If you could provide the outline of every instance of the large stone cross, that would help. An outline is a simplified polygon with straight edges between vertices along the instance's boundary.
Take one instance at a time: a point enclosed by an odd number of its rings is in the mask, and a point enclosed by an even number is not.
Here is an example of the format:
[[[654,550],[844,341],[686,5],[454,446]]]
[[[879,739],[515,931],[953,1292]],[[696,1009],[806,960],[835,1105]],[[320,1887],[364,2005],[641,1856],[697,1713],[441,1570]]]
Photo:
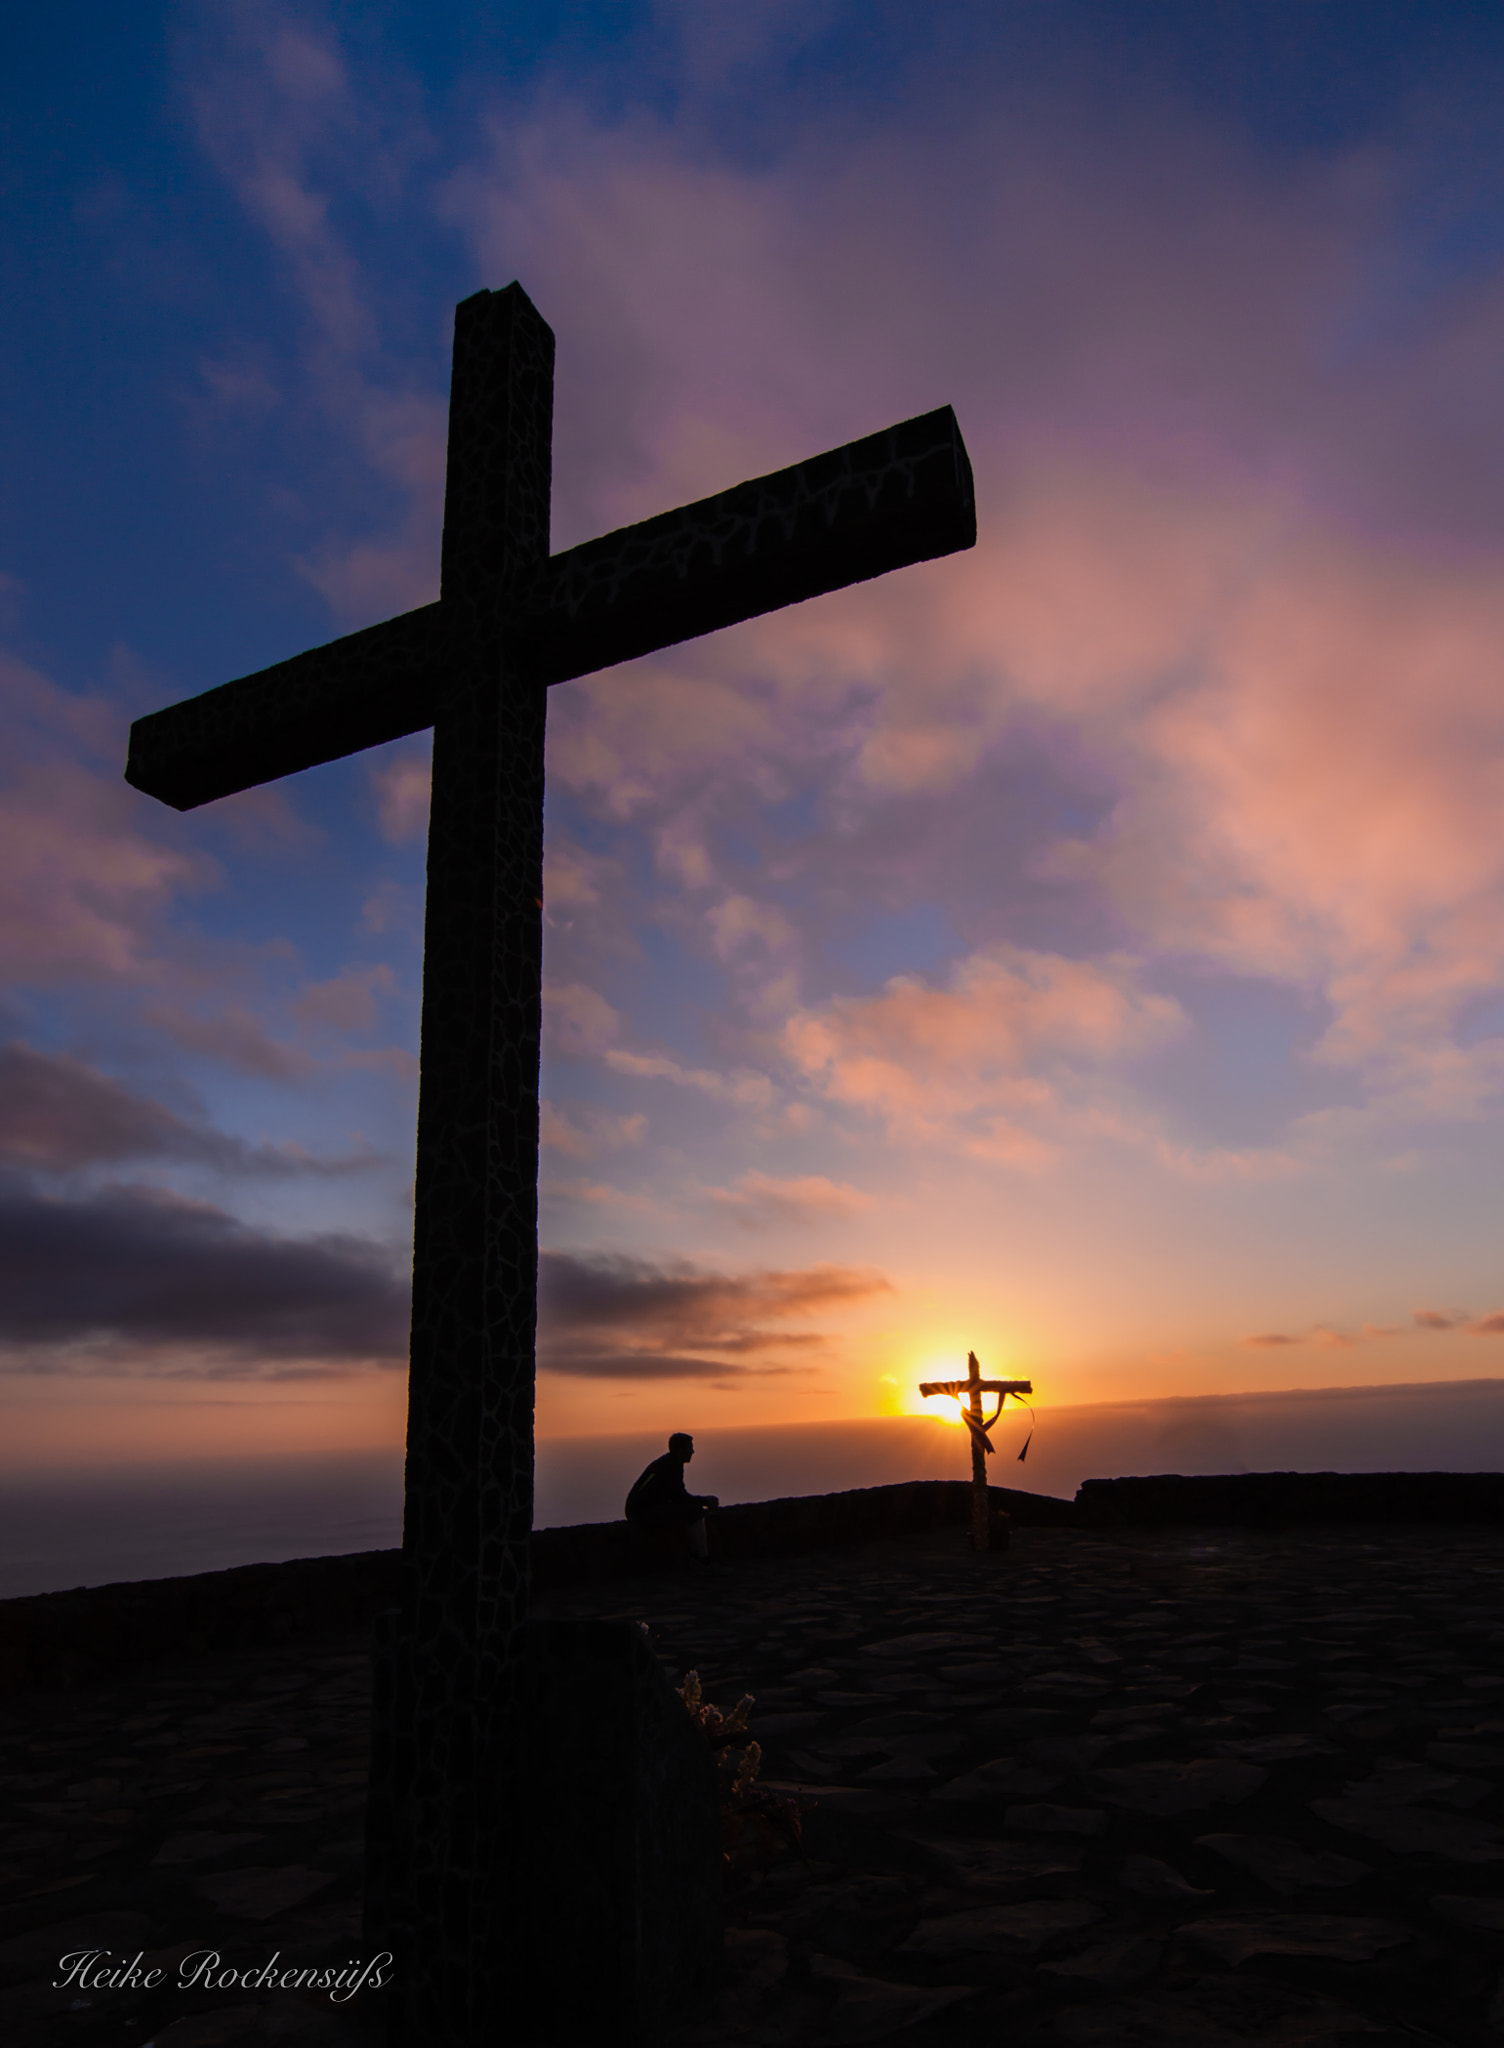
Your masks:
[[[522,1856],[490,1794],[505,1765],[507,1677],[526,1599],[532,1496],[545,703],[548,686],[975,542],[971,471],[953,412],[944,408],[557,555],[549,556],[553,335],[517,283],[464,300],[455,318],[440,600],[146,717],[132,727],[127,780],[180,811],[431,726],[434,733],[424,952],[402,1610],[392,1699],[391,1916],[407,1933],[398,1969],[411,2038],[436,2045],[491,2039],[496,2011],[483,1986],[496,1965],[497,1856]]]

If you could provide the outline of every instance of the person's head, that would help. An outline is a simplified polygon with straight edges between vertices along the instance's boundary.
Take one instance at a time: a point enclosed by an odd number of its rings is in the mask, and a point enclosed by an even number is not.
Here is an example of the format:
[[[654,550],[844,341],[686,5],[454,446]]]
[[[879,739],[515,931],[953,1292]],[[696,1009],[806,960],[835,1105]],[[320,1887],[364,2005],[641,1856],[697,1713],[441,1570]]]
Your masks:
[[[684,1433],[674,1433],[669,1440],[668,1449],[671,1456],[682,1463],[686,1463],[692,1458],[694,1449],[692,1437]]]

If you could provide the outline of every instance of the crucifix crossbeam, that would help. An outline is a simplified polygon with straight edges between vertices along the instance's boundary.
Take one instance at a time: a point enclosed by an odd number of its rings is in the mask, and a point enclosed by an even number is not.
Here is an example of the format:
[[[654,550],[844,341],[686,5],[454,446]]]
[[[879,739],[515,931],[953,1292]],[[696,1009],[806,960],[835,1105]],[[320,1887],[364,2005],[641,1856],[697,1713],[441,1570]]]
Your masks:
[[[383,1634],[373,1759],[367,1918],[396,1952],[392,2041],[411,2048],[491,2048],[503,2015],[525,2009],[524,1981],[569,1979],[598,2000],[599,2020],[566,2017],[568,2041],[618,2032],[646,1909],[633,1892],[610,1927],[593,1927],[594,1965],[582,1980],[539,1873],[547,1834],[571,1843],[568,1824],[529,1821],[522,1643],[532,1508],[541,990],[544,726],[549,686],[900,567],[972,546],[976,531],[970,464],[949,407],[551,557],[549,535],[554,337],[517,283],[464,301],[456,313],[439,601],[140,719],[132,728],[127,780],[179,811],[433,726],[433,791],[428,841],[401,1611]],[[646,1799],[651,1772],[623,1770],[618,1795]],[[687,1916],[676,1907],[659,1913],[665,1956]]]
[[[927,1398],[937,1395],[950,1395],[962,1402],[961,1413],[965,1422],[982,1440],[986,1454],[991,1455],[994,1448],[990,1440],[990,1430],[999,1418],[1007,1397],[1011,1395],[1027,1395],[1032,1393],[1032,1383],[1027,1381],[1000,1381],[980,1379],[919,1383],[920,1396]],[[974,1394],[996,1393],[999,1397],[994,1413],[984,1419],[979,1401],[975,1405],[976,1411],[961,1398]]]

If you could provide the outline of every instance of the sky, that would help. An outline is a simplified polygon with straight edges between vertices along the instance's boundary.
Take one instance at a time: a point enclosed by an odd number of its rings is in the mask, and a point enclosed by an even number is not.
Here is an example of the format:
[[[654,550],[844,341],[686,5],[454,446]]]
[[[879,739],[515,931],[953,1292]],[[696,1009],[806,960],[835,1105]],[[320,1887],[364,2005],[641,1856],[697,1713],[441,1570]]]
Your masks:
[[[382,1453],[402,1440],[428,750],[413,738],[178,817],[121,781],[130,719],[436,597],[453,304],[517,277],[558,336],[553,541],[556,550],[945,403],[956,408],[977,478],[978,546],[553,690],[549,706],[539,1439],[801,1425],[919,1412],[918,1380],[963,1372],[967,1349],[1053,1407],[1504,1378],[1504,373],[1504,19],[1492,5],[1317,1],[605,0],[554,5],[64,0],[0,28],[0,405],[0,1468],[77,1472],[163,1459]]]

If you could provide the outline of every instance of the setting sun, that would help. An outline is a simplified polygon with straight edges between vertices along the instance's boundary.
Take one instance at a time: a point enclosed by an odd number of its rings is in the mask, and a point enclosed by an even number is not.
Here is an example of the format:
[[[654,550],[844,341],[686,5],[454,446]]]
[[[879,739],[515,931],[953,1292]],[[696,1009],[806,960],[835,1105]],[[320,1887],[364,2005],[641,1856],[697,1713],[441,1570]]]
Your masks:
[[[877,1412],[882,1415],[900,1417],[923,1416],[959,1426],[960,1414],[956,1402],[946,1399],[925,1399],[918,1391],[920,1381],[928,1376],[957,1377],[953,1358],[905,1369],[901,1375],[885,1374],[877,1381]]]
[[[967,1369],[965,1347],[930,1354],[912,1368],[912,1376],[903,1388],[904,1402],[902,1413],[928,1416],[950,1425],[961,1427],[962,1417],[960,1404],[952,1398],[941,1396],[924,1397],[919,1391],[920,1384],[965,1378]]]

